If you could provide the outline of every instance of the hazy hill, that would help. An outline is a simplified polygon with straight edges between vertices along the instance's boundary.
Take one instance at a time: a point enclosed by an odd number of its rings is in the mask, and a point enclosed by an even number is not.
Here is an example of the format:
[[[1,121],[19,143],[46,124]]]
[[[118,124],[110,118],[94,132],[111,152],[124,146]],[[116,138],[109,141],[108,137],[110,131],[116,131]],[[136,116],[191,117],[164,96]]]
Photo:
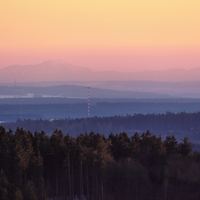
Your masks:
[[[87,94],[87,89],[85,86],[67,85],[59,85],[55,86],[38,87],[24,86],[0,86],[0,96],[1,98],[6,97],[17,97],[21,94],[22,97],[54,97],[81,98],[83,99],[88,97]],[[94,98],[135,98],[139,99],[140,98],[169,98],[172,96],[165,94],[151,92],[129,91],[116,90],[108,89],[95,88],[91,88],[91,97]]]
[[[166,94],[170,95],[174,97],[189,98],[200,98],[200,81],[180,82],[168,82],[148,81],[141,81],[137,80],[139,81],[92,81],[88,82],[80,81],[74,81],[68,82],[68,84],[79,85],[81,86],[88,85],[95,88],[108,89],[114,90],[129,91],[134,91],[155,93]]]
[[[135,72],[121,72],[115,71],[95,72],[87,68],[77,67],[78,66],[73,66],[65,62],[49,60],[39,64],[35,65],[28,65],[24,66],[18,65],[8,66],[4,68],[0,69],[0,77],[1,83],[10,83],[41,82],[48,82],[65,81],[63,82],[70,81],[100,81],[115,80],[119,81],[136,80],[163,81],[177,82],[192,81],[200,81],[200,68],[193,68],[189,70],[177,69],[173,69],[158,71],[146,71],[134,73]]]

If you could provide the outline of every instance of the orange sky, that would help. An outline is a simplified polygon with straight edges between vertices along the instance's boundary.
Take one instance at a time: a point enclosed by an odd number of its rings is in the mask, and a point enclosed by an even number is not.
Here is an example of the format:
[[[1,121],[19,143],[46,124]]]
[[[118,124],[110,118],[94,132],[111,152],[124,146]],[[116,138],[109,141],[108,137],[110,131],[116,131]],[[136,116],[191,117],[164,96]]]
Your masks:
[[[0,67],[15,64],[34,64],[51,59],[58,59],[63,60],[71,64],[90,68],[96,70],[139,71],[149,69],[185,68],[200,67],[200,0],[134,0],[75,0],[71,1],[61,0],[36,0],[32,1],[22,0],[7,0],[0,2]]]

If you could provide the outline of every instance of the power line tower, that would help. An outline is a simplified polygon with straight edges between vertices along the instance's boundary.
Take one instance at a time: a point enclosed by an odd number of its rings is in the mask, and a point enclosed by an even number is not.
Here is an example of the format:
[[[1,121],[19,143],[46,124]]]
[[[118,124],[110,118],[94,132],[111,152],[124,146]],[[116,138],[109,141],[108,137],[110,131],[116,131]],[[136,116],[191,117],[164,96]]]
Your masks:
[[[21,119],[22,111],[22,105],[21,96],[21,92],[20,95],[20,122],[22,118]]]
[[[90,87],[87,87],[88,93],[88,118],[90,118]]]

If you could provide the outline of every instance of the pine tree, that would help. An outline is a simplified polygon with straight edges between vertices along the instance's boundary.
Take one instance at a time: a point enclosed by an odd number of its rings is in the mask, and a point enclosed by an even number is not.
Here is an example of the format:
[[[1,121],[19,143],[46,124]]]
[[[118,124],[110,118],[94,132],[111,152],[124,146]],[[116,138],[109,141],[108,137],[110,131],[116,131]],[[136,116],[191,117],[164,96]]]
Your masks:
[[[164,142],[164,147],[165,145],[167,155],[173,155],[177,153],[178,153],[178,143],[174,136],[173,135],[171,136],[167,136]]]
[[[65,148],[64,137],[62,131],[58,130],[55,130],[53,134],[51,136],[49,140],[50,159],[49,161],[51,162],[51,174],[52,178],[51,180],[53,184],[52,187],[52,195],[55,196],[62,196],[63,194],[63,189],[62,185],[64,180],[64,170],[65,152]]]
[[[11,159],[12,140],[12,134],[11,136],[12,132],[10,131],[8,132],[7,133],[5,128],[1,126],[0,129],[0,171],[2,171],[9,177],[10,174],[8,173],[10,169]]]
[[[14,145],[15,158],[15,162],[16,166],[15,171],[17,176],[16,179],[17,186],[19,186],[22,191],[23,188],[24,192],[27,190],[27,181],[28,181],[27,177],[27,173],[30,161],[32,157],[33,153],[32,140],[32,136],[30,132],[27,132],[21,128],[21,129],[18,128],[15,133],[14,137],[14,141],[15,147]]]
[[[192,151],[193,144],[191,144],[193,143],[189,141],[188,137],[184,137],[184,138],[180,144],[178,145],[178,149],[179,153],[183,156],[187,156],[191,155]]]

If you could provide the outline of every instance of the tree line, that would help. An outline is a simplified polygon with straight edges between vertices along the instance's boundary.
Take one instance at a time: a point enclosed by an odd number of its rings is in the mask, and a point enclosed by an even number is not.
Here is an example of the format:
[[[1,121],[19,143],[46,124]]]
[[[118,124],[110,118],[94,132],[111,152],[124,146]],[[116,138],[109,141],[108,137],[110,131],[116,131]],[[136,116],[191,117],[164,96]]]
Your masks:
[[[117,133],[125,131],[128,135],[137,132],[141,133],[149,129],[156,134],[172,134],[179,138],[178,139],[182,138],[181,134],[185,135],[189,135],[190,139],[194,141],[199,141],[200,125],[200,112],[192,113],[185,113],[187,112],[176,113],[168,112],[164,114],[157,114],[153,113],[144,115],[145,114],[140,114],[121,116],[99,117],[83,118],[69,119],[71,118],[61,119],[47,120],[37,119],[35,120],[31,119],[19,120],[16,122],[5,123],[2,125],[8,129],[14,130],[18,127],[23,127],[33,132],[38,131],[44,131],[48,134],[50,134],[57,128],[61,129],[65,133],[69,133],[75,137],[81,132],[90,132],[92,131],[104,134],[107,136],[111,133]]]
[[[200,193],[199,189],[200,179],[200,153],[192,150],[192,143],[185,137],[181,142],[177,142],[176,138],[172,135],[168,136],[164,139],[160,136],[152,135],[149,130],[141,134],[136,133],[131,136],[124,132],[117,134],[110,134],[107,138],[103,135],[93,132],[87,133],[81,133],[75,138],[68,134],[64,135],[61,130],[56,130],[49,136],[42,131],[32,133],[21,128],[17,128],[14,132],[7,130],[1,126],[0,129],[0,199],[33,200],[59,199],[66,200],[74,200],[75,198],[81,200],[106,200],[161,199],[168,200],[199,199]]]

